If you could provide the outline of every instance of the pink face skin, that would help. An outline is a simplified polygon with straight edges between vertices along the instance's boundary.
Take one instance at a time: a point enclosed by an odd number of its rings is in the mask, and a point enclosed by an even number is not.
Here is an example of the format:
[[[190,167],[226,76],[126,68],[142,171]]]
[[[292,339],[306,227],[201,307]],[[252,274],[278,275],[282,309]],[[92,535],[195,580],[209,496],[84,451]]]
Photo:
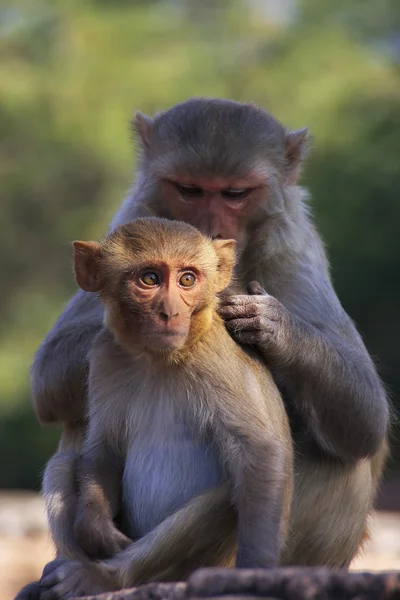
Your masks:
[[[182,223],[167,221],[157,229],[157,220],[140,219],[121,228],[122,232],[117,231],[102,245],[96,242],[73,241],[76,281],[83,291],[99,293],[105,309],[105,322],[120,344],[128,349],[146,348],[155,352],[183,348],[191,335],[195,339],[210,326],[210,312],[202,310],[212,306],[216,294],[228,285],[235,257],[233,240],[217,240],[212,243],[202,239],[198,232]]]
[[[204,275],[194,268],[189,266],[167,264],[163,262],[154,262],[149,266],[136,268],[132,275],[125,280],[124,298],[126,303],[121,309],[126,323],[135,330],[135,336],[139,335],[142,343],[151,349],[158,350],[178,349],[183,347],[189,334],[192,313],[197,305],[204,289]]]
[[[162,183],[164,195],[166,195],[170,216],[177,220],[182,220],[198,228],[203,234],[208,235],[214,239],[236,239],[238,250],[242,249],[246,243],[243,224],[248,217],[252,215],[265,196],[266,190],[265,178],[253,174],[243,179],[231,180],[220,178],[183,178],[165,179]]]

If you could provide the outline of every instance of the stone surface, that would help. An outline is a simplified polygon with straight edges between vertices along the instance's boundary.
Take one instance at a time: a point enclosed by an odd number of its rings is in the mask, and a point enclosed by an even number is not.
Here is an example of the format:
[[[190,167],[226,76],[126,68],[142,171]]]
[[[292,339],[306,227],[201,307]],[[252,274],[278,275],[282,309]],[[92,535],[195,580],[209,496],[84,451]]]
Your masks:
[[[311,569],[295,568],[263,570],[203,569],[194,573],[187,583],[167,584],[152,584],[118,592],[88,597],[84,600],[253,600],[260,599],[267,600],[400,600],[400,572],[374,573],[357,573],[338,570],[334,571],[322,568]]]
[[[186,600],[187,584],[182,582],[178,582],[176,583],[158,583],[143,585],[135,588],[93,596],[88,596],[79,600]]]
[[[187,590],[187,598],[240,598],[274,598],[282,600],[398,600],[400,596],[400,572],[386,573],[350,573],[344,570],[330,570],[322,568],[311,569],[299,568],[285,568],[287,569],[255,570],[232,570],[220,569],[216,570],[204,569],[194,573],[188,583]]]

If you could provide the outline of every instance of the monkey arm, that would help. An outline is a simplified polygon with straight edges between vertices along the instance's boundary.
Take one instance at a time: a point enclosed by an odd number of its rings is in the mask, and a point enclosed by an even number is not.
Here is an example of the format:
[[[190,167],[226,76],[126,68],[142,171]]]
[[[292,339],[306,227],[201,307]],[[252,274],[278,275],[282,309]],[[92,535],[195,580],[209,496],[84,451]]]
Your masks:
[[[75,558],[82,555],[82,551],[76,541],[73,531],[73,525],[76,514],[77,506],[76,471],[76,463],[79,458],[79,454],[72,451],[55,453],[47,464],[43,479],[42,492],[45,500],[47,517],[52,537],[57,551],[57,555],[62,557]]]
[[[92,422],[89,427],[89,435],[84,447],[82,454],[76,462],[77,506],[73,529],[75,539],[88,556],[97,559],[113,556],[132,542],[117,529],[113,521],[121,507],[123,460],[108,447],[105,440],[98,439],[95,444],[91,443],[91,437],[96,426]]]
[[[308,323],[293,319],[291,344],[293,355],[289,351],[283,364],[277,366],[277,372],[282,374],[285,381],[285,392],[294,404],[294,409],[298,411],[309,428],[314,439],[323,450],[342,459],[347,460],[371,457],[378,452],[387,434],[389,415],[388,405],[385,392],[371,359],[361,344],[331,332],[320,331]]]
[[[281,432],[272,433],[260,410],[261,401],[255,412],[250,409],[246,415],[243,405],[233,401],[223,416],[225,427],[220,428],[227,433],[219,436],[221,451],[229,470],[233,476],[235,489],[234,498],[238,514],[238,547],[236,559],[236,568],[263,568],[277,566],[283,541],[283,516],[292,488],[291,444],[287,444],[280,436]],[[286,436],[290,437],[289,429]]]
[[[296,296],[298,305],[308,307],[307,315],[309,319],[320,316],[319,323],[312,324],[301,316],[293,314],[275,298],[267,294],[257,283],[251,284],[251,291],[258,295],[232,297],[221,311],[228,327],[239,341],[256,345],[271,366],[282,391],[304,422],[310,434],[323,451],[347,461],[373,456],[378,451],[387,434],[389,411],[385,391],[370,357],[356,329],[342,308],[330,284],[326,281],[327,295],[317,299]]]
[[[31,378],[34,407],[39,420],[43,423],[54,423],[59,422],[70,424],[80,421],[84,416],[86,397],[86,389],[88,366],[87,355],[94,338],[101,328],[103,310],[96,296],[92,294],[85,293],[80,290],[74,296],[37,351],[31,370]]]
[[[101,558],[112,555],[124,548],[131,541],[117,530],[113,522],[113,518],[119,509],[120,501],[119,493],[121,486],[119,466],[116,461],[105,456],[102,462],[97,466],[90,460],[75,452],[57,452],[50,460],[46,467],[43,482],[43,491],[51,533],[59,556],[75,559],[84,559],[86,555],[97,558]]]

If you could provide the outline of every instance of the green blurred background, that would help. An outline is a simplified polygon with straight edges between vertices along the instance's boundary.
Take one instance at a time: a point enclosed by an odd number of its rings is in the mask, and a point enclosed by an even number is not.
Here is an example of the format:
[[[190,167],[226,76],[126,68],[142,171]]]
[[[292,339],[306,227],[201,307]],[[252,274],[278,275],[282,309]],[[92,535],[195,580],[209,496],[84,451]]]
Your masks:
[[[28,372],[34,351],[75,289],[71,266],[71,240],[99,238],[131,182],[134,156],[128,122],[135,108],[151,113],[194,95],[216,96],[255,102],[267,108],[288,126],[298,128],[309,125],[316,145],[302,177],[312,193],[315,216],[330,253],[334,283],[343,304],[358,325],[398,406],[400,397],[400,271],[400,0],[130,0],[0,1],[0,277],[0,454],[3,458],[0,473],[0,488],[38,488],[44,462],[54,450],[59,433],[55,428],[40,428],[31,407]],[[392,469],[400,463],[399,445],[394,439]]]

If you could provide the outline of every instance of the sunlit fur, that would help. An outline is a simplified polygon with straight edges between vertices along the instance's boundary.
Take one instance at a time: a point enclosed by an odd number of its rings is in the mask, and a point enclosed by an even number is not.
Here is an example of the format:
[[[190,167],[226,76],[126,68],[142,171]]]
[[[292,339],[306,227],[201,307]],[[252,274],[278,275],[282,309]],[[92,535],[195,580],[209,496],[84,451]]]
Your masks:
[[[165,350],[154,348],[152,352],[158,360],[168,362],[181,362],[185,360],[191,348],[212,325],[213,317],[218,318],[215,313],[218,300],[215,292],[224,289],[229,283],[234,263],[233,243],[214,241],[203,236],[194,228],[185,223],[175,222],[163,219],[142,218],[119,228],[104,240],[96,260],[102,283],[100,291],[100,297],[105,308],[105,323],[121,345],[135,353],[151,349],[139,335],[140,326],[144,326],[144,336],[148,335],[152,317],[144,300],[139,298],[129,287],[123,285],[124,276],[134,269],[140,267],[152,268],[162,257],[162,262],[170,266],[175,265],[185,269],[195,267],[201,278],[194,288],[185,292],[191,296],[195,295],[195,308],[193,312],[182,301],[180,318],[186,318],[189,328],[187,341],[182,348]]]
[[[217,99],[198,98],[189,100],[151,118],[138,114],[133,122],[139,153],[135,184],[111,223],[111,229],[138,216],[157,216],[186,220],[211,236],[234,237],[238,243],[239,257],[236,272],[239,289],[245,290],[250,280],[256,280],[289,311],[296,323],[292,342],[288,347],[291,368],[287,370],[287,356],[281,355],[281,365],[274,365],[274,373],[290,412],[297,453],[295,491],[289,540],[285,562],[290,564],[348,566],[357,551],[377,489],[387,451],[388,406],[385,392],[362,340],[340,303],[332,286],[325,252],[312,220],[308,195],[298,184],[298,176],[310,142],[305,131],[290,132],[268,113],[253,105]],[[32,370],[32,386],[36,412],[43,422],[78,423],[86,411],[87,353],[102,324],[102,308],[93,296],[78,291],[38,351]],[[217,201],[190,204],[183,202],[170,180],[190,182],[212,187],[218,179],[222,189],[244,179],[256,188],[243,210]],[[69,430],[65,430],[63,444],[68,445]]]
[[[277,565],[287,537],[293,485],[293,453],[289,424],[282,398],[269,372],[254,352],[242,349],[230,336],[217,312],[217,294],[229,284],[235,259],[233,242],[223,240],[209,240],[187,224],[157,219],[139,219],[119,229],[102,243],[76,246],[75,265],[79,282],[99,293],[108,315],[104,328],[95,339],[90,355],[88,430],[81,456],[64,456],[65,488],[55,476],[61,454],[52,459],[46,472],[46,491],[52,528],[60,555],[78,558],[86,570],[82,580],[78,580],[79,569],[74,567],[66,578],[61,574],[54,594],[61,597],[65,590],[72,596],[116,589],[150,581],[185,579],[196,567],[230,565],[237,549],[236,564],[240,567],[264,567]],[[132,310],[121,319],[121,273],[156,260],[192,267],[202,278],[190,318],[193,324],[183,349],[163,353],[149,352],[141,336],[129,345],[129,335],[135,339],[134,325],[141,311],[140,299],[130,298]],[[118,511],[124,534],[137,541],[118,553],[109,551],[121,542],[111,520]],[[94,546],[110,559],[85,567],[82,546],[92,556]],[[64,515],[52,510],[55,500],[52,485],[64,490]],[[122,507],[115,501],[122,486]],[[75,483],[76,495],[70,496],[71,481]],[[79,526],[70,517],[75,509]]]

